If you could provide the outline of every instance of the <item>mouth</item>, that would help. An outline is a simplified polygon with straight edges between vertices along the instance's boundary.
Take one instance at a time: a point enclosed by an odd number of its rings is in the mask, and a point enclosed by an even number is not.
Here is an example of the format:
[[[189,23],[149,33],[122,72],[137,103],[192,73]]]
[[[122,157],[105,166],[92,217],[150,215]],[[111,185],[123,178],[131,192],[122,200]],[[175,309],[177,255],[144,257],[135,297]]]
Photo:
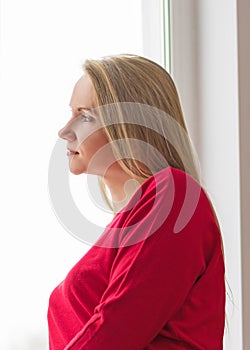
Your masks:
[[[79,152],[69,149],[68,148],[67,155],[68,156],[78,155],[79,153]]]

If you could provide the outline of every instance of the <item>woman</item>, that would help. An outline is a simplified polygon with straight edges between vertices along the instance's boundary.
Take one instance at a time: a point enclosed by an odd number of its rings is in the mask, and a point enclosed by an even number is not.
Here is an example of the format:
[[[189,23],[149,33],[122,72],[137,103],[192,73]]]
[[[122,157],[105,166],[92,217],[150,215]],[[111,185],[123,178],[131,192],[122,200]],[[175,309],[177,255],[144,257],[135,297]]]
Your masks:
[[[87,173],[98,175],[104,196],[116,215],[97,241],[68,274],[65,279],[51,294],[48,313],[50,350],[129,350],[222,349],[225,317],[225,290],[223,248],[219,225],[211,203],[201,185],[198,172],[174,83],[168,73],[160,66],[145,58],[132,55],[119,55],[96,60],[87,60],[84,65],[84,74],[76,84],[71,98],[72,118],[58,133],[67,143],[70,171],[75,174]]]

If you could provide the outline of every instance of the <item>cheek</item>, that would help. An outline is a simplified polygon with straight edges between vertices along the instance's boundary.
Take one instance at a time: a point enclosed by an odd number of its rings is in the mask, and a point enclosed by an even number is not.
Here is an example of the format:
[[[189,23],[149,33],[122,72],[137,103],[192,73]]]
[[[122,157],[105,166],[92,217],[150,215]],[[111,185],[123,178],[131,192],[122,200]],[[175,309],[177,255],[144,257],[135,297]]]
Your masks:
[[[93,133],[93,129],[90,125],[86,123],[83,128],[83,126],[81,125],[77,128],[76,135],[78,147],[80,149],[85,147],[85,145],[88,145],[89,147],[90,140],[91,140],[96,137],[95,136],[96,132]]]
[[[99,132],[92,135],[85,140],[81,145],[78,150],[80,154],[74,158],[70,168],[72,173],[77,174],[84,173],[88,173],[103,176],[109,167],[116,161],[110,144],[107,139],[103,134]]]
[[[102,149],[102,147],[108,144],[108,141],[106,137],[102,132],[98,130],[98,131],[94,133],[90,136],[86,138],[85,139],[81,144],[79,148],[83,153],[93,154],[97,152]]]
[[[83,151],[82,156],[84,161],[88,163],[89,169],[93,171],[94,170],[98,169],[103,171],[106,169],[115,162],[115,158],[112,150],[111,145],[106,138],[102,137],[96,137],[88,140],[83,146]]]

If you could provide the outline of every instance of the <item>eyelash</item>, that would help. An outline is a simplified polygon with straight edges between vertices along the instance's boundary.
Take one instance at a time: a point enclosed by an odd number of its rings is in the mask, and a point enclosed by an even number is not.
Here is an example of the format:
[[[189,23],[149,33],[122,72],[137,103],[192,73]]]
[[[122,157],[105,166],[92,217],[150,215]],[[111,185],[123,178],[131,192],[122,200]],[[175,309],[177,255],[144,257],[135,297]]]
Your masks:
[[[95,120],[95,118],[86,114],[80,114],[80,117],[83,122],[94,122]]]

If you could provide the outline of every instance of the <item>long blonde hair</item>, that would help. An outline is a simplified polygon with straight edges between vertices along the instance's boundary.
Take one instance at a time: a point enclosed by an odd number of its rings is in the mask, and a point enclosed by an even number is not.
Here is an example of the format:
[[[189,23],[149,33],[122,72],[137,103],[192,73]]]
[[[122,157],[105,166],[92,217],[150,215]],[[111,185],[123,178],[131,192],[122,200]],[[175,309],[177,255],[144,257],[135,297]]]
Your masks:
[[[151,176],[153,172],[159,171],[168,165],[187,172],[201,185],[201,181],[197,161],[189,134],[185,123],[177,90],[169,73],[161,66],[147,58],[136,55],[123,54],[119,55],[109,56],[96,60],[86,60],[83,66],[84,71],[91,79],[95,90],[97,106],[108,106],[107,111],[102,109],[100,116],[106,136],[111,143],[120,165],[128,172],[145,179]],[[153,171],[138,159],[138,152],[130,141],[134,139],[144,141],[143,148],[144,158],[154,164]],[[136,110],[138,124],[127,123],[128,116],[134,112],[131,108]],[[145,154],[145,144],[151,145],[162,157],[155,156],[156,153]],[[105,190],[105,184],[100,180],[100,186],[104,197],[108,204],[112,207]],[[208,196],[218,227],[219,223],[211,201]],[[152,122],[157,125],[160,132],[156,132],[152,126]],[[115,143],[116,140],[125,140],[125,148],[123,143]],[[149,114],[154,114],[150,121]],[[125,103],[126,109],[120,106]],[[149,105],[149,109],[144,108]]]
[[[121,166],[126,170],[134,175],[145,179],[151,176],[154,171],[158,171],[169,165],[187,172],[202,186],[196,155],[185,123],[177,90],[169,73],[158,64],[144,57],[127,54],[110,56],[97,60],[86,60],[82,69],[90,76],[96,93],[97,106],[109,106],[108,112],[100,114],[106,136],[112,144]],[[157,150],[163,156],[164,162],[161,157],[156,157],[154,153],[150,161],[156,163],[152,170],[140,161],[138,161],[136,149],[130,141],[135,139],[143,141]],[[133,113],[130,107],[132,102],[132,109],[136,106],[137,119],[144,123],[131,124],[127,122],[128,114]],[[219,232],[221,233],[219,222],[210,198],[203,187],[210,204]],[[105,183],[99,181],[102,193],[109,206],[112,208],[105,189]],[[156,132],[149,121],[149,116],[153,112],[153,124],[157,124],[160,132]],[[116,140],[125,140],[126,153],[124,151],[124,143],[115,143]],[[221,236],[221,248],[224,257],[223,241]],[[149,154],[145,154],[145,159],[149,161]],[[126,108],[120,108],[124,102]],[[145,109],[144,106],[150,106],[150,109]],[[172,121],[176,122],[174,127]]]
[[[158,171],[169,165],[187,172],[200,183],[199,174],[184,119],[178,94],[174,83],[168,72],[159,65],[148,59],[140,56],[124,54],[122,55],[110,56],[97,60],[86,60],[83,67],[85,72],[91,78],[96,94],[97,106],[109,106],[108,113],[101,113],[100,116],[104,126],[104,131],[108,139],[112,144],[121,166],[128,171],[138,177],[147,178],[152,175],[150,168],[138,160],[138,152],[136,153],[131,140],[141,140],[159,153],[162,157],[152,156],[150,161],[154,164],[154,172]],[[143,123],[131,123],[127,122],[128,113],[131,114],[131,108],[136,108],[137,120]],[[124,152],[124,144],[114,143],[115,140],[126,140],[126,152]],[[158,125],[158,132],[154,130],[154,124]],[[150,113],[154,115],[154,119],[148,117]],[[126,102],[125,108],[120,108]],[[171,124],[171,134],[168,134]],[[175,146],[170,141],[174,139]],[[161,162],[163,157],[167,162]],[[150,106],[149,110],[144,106]],[[175,127],[172,126],[175,121]]]

